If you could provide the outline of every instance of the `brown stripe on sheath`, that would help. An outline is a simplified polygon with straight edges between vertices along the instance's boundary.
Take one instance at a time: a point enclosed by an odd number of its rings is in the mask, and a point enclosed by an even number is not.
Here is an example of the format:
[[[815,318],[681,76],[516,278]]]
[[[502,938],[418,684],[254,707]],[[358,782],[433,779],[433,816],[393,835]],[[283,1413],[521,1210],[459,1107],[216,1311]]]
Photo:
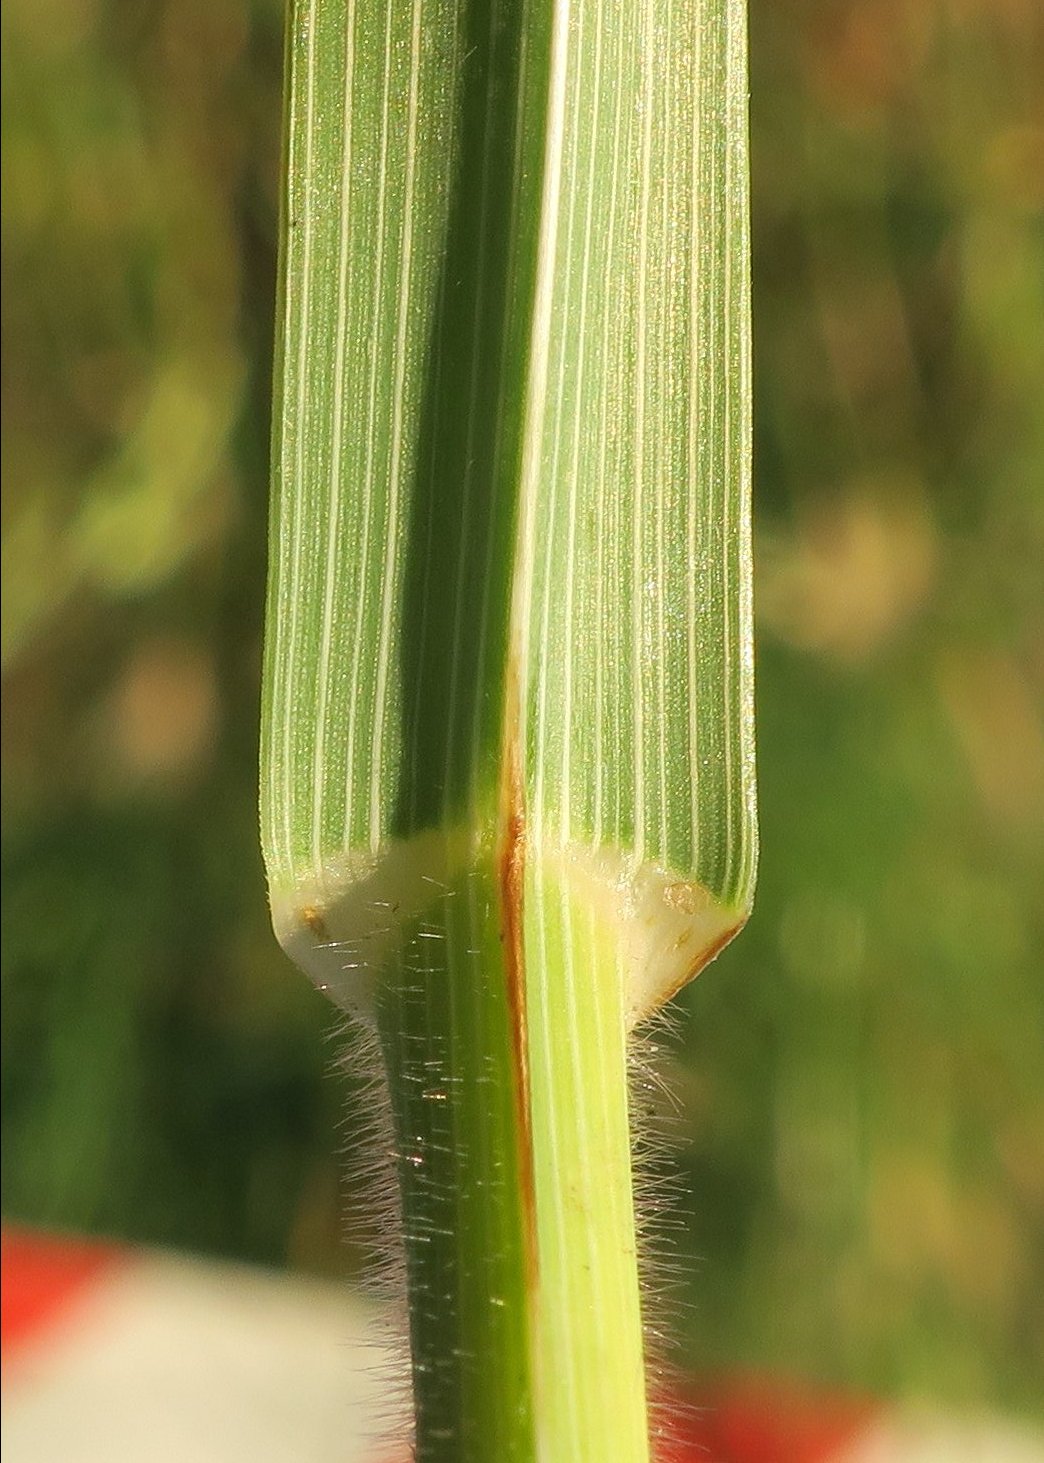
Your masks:
[[[500,814],[501,840],[497,854],[497,865],[502,945],[510,1025],[521,1203],[523,1212],[525,1270],[528,1289],[535,1292],[538,1272],[526,1005],[523,920],[524,906],[525,844],[524,798],[517,714],[517,687],[509,670],[505,722],[506,732],[503,751]]]

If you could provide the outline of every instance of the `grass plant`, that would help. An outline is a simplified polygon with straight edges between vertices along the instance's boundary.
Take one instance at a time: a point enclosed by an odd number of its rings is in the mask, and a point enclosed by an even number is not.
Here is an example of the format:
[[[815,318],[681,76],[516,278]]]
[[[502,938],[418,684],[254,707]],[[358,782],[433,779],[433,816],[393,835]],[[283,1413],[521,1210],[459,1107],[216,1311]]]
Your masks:
[[[285,181],[262,758],[262,827],[275,927],[286,949],[336,1000],[376,1028],[389,1081],[406,1260],[417,1455],[425,1463],[643,1463],[650,1449],[630,1155],[626,1049],[630,1032],[722,948],[749,913],[755,866],[749,512],[750,382],[745,19],[742,0],[409,0],[293,0],[289,7]]]

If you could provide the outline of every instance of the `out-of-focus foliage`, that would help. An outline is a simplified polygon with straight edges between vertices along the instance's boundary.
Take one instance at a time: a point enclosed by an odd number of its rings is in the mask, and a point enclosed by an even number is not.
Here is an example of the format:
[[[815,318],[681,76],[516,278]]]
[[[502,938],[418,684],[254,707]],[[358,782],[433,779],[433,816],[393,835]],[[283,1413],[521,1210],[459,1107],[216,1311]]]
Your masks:
[[[1044,402],[1044,13],[1034,0],[868,0],[839,4],[752,3],[760,751],[763,852],[756,913],[744,937],[690,992],[691,1040],[683,1077],[695,1200],[693,1344],[704,1358],[776,1362],[882,1388],[1031,1403],[1044,1371]]]
[[[4,8],[4,623],[3,1182],[7,1212],[33,1220],[227,1251],[257,1259],[315,1261],[335,1254],[340,1105],[324,1003],[289,971],[268,930],[255,813],[258,676],[267,484],[267,434],[281,96],[282,22],[279,5],[200,0],[14,0]]]
[[[671,1057],[692,1206],[689,1353],[704,1364],[768,1364],[864,1387],[1033,1407],[1044,1358],[1044,515],[1044,21],[1037,0],[752,0],[762,859],[759,904],[746,934],[686,995],[686,1035]],[[3,1180],[9,1214],[310,1266],[343,1264],[337,1158],[339,1113],[351,1094],[333,1068],[332,1020],[275,949],[267,924],[253,807],[283,19],[276,0],[10,0],[4,9],[4,627]]]

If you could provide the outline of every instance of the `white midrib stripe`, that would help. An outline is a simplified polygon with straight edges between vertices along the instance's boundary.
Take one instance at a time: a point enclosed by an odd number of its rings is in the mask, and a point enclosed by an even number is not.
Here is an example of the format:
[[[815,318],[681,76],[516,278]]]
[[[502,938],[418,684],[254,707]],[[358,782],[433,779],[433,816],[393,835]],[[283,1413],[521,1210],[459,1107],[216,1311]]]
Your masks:
[[[512,598],[509,651],[518,688],[517,709],[522,725],[506,728],[507,736],[524,748],[530,668],[532,629],[530,621],[535,563],[536,513],[539,495],[543,439],[547,407],[548,370],[554,298],[555,267],[562,182],[568,52],[571,0],[559,0],[555,6],[550,50],[549,87],[533,311],[523,417],[520,483],[520,531]],[[539,844],[542,832],[542,767],[537,763],[531,836]]]

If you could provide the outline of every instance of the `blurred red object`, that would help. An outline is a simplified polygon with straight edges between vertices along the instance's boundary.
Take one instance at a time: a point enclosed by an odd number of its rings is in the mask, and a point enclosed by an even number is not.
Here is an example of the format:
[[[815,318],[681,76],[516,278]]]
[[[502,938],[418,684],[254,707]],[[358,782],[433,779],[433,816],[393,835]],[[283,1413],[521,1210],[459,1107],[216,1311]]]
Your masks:
[[[828,1396],[788,1381],[756,1377],[730,1378],[701,1381],[698,1391],[692,1386],[662,1400],[662,1409],[669,1421],[668,1436],[656,1449],[656,1463],[828,1463],[839,1456],[881,1409],[879,1404],[856,1398]]]
[[[397,1443],[388,1448],[388,1378],[372,1335],[376,1316],[349,1286],[207,1260],[7,1228],[2,1231],[2,1329],[5,1451],[27,1463],[137,1463],[147,1434],[150,1463],[286,1463],[409,1463]],[[672,1381],[658,1397],[656,1463],[927,1463],[1044,1463],[1044,1435],[998,1418],[951,1418],[941,1411],[914,1417],[879,1401],[825,1393],[789,1379],[733,1375]]]
[[[0,1269],[2,1273],[0,1292],[0,1348],[6,1363],[23,1343],[61,1319],[94,1284],[121,1262],[124,1253],[119,1247],[63,1237],[48,1236],[5,1225],[0,1236]]]

